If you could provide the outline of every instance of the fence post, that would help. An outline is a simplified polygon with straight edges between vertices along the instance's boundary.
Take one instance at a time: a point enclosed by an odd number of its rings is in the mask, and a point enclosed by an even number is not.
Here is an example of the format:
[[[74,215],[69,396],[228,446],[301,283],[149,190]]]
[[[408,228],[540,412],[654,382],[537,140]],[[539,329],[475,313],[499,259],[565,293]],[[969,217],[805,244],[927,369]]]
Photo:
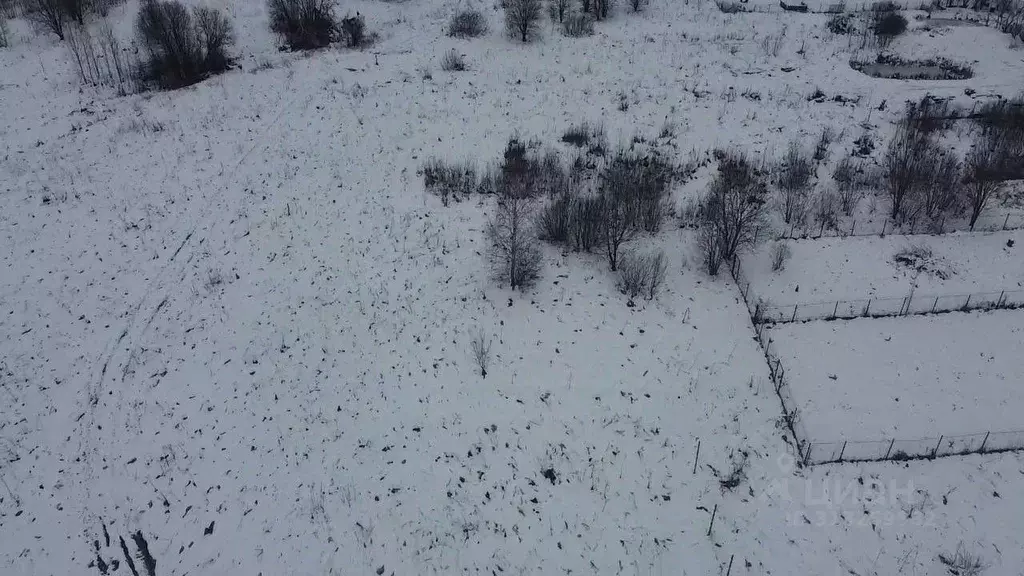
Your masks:
[[[894,437],[890,443],[889,447],[883,459],[888,460],[895,441]]]
[[[884,237],[885,235],[886,227],[888,222],[887,220],[883,222],[883,227],[880,237]]]
[[[854,236],[855,232],[856,220],[854,220],[851,227],[850,236]]]
[[[864,310],[863,316],[866,317],[869,315],[870,308],[872,300],[870,298],[869,301]]]
[[[834,311],[832,317],[834,319],[837,317],[838,301],[837,299],[834,309]]]
[[[936,457],[938,450],[944,437],[945,436],[941,435],[934,450],[931,457],[934,458]]]
[[[818,238],[820,239],[823,235],[825,222],[823,218],[820,229]]]
[[[969,294],[966,301],[964,307],[964,311],[969,310],[969,306],[972,295],[970,294]]]
[[[803,460],[803,464],[805,467],[808,463],[813,443],[807,442],[809,443],[805,443],[805,448]],[[800,442],[799,441],[795,439],[796,442]],[[799,449],[799,443],[798,445],[798,451]]]
[[[839,463],[843,461],[843,456],[845,452],[845,449],[847,445],[847,441],[844,441],[838,459]]]
[[[1005,294],[1005,290],[1002,290],[999,298],[997,302],[997,308],[1001,308],[1005,303],[1004,300]]]
[[[932,313],[934,313],[937,306],[938,297],[936,297],[934,301],[933,306],[931,310]]]
[[[798,305],[795,304],[794,306],[794,310],[791,318],[791,322],[795,322],[795,319],[797,311]]]
[[[1009,216],[1009,213],[1005,216],[1004,223],[1002,227],[1002,230],[1006,230],[1007,228],[1008,221],[1010,214]]]
[[[759,301],[756,305],[754,313],[754,323],[756,324],[758,323],[758,319],[760,319],[760,310],[761,304]]]
[[[986,444],[990,434],[990,430],[989,432],[986,432],[986,434],[984,438],[981,446],[978,451],[979,453],[983,453],[985,449]]]

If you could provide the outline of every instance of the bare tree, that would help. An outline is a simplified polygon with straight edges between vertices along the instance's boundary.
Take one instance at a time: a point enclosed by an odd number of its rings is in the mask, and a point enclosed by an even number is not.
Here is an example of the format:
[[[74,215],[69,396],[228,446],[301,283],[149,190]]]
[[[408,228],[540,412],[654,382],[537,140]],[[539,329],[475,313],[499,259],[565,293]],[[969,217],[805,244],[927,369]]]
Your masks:
[[[28,0],[28,4],[29,8],[28,15],[29,20],[39,26],[56,34],[62,42],[65,38],[66,16],[64,8],[61,0]]]
[[[972,231],[980,215],[990,198],[999,192],[1003,185],[1001,165],[1002,152],[998,147],[982,140],[976,143],[974,148],[967,156],[964,173],[964,181],[966,197],[969,213],[969,223]]]
[[[792,254],[789,245],[785,242],[781,240],[773,245],[771,253],[772,265],[772,272],[778,272],[784,270],[785,266]]]
[[[528,42],[538,29],[542,12],[542,0],[506,0],[505,4],[506,28],[509,34],[519,38],[524,42]]]
[[[806,215],[807,205],[807,194],[810,187],[810,180],[813,172],[813,168],[810,158],[802,152],[799,143],[795,141],[790,143],[787,153],[780,167],[776,181],[781,197],[782,214],[785,224],[801,223]]]
[[[549,7],[549,13],[553,22],[557,22],[562,23],[569,14],[570,16],[572,0],[550,0]]]
[[[527,196],[507,195],[499,199],[495,214],[488,225],[487,233],[491,246],[490,250],[491,262],[497,277],[503,281],[507,281],[511,289],[523,289],[531,287],[539,276],[542,264],[541,252],[531,226],[532,200]]]
[[[926,177],[927,163],[927,154],[931,147],[931,143],[927,134],[919,129],[917,123],[908,117],[900,121],[883,160],[883,168],[885,183],[891,202],[890,216],[893,220],[900,221],[905,220],[908,215],[908,200],[914,192],[916,187]]]
[[[4,11],[0,11],[0,48],[8,47],[9,43],[9,37],[7,25],[7,15]]]
[[[704,265],[706,270],[710,276],[717,276],[723,259],[722,241],[717,228],[712,220],[708,219],[701,222],[697,231],[697,236],[698,246],[702,256]]]
[[[953,150],[941,150],[938,146],[932,145],[926,159],[927,170],[923,174],[924,178],[918,190],[917,199],[921,204],[921,208],[927,217],[936,221],[948,214],[958,212],[959,202],[958,194],[961,181],[961,165]]]
[[[475,333],[471,342],[471,348],[475,362],[481,373],[481,377],[486,378],[488,366],[490,362],[492,341],[486,338],[483,330],[479,329]]]
[[[702,245],[707,248],[714,244],[720,251],[720,261],[732,261],[741,249],[756,242],[756,232],[764,223],[767,213],[767,188],[761,175],[741,153],[724,152],[720,154],[718,171],[702,204],[701,215],[704,222],[712,228],[718,239],[713,244],[702,239]]]
[[[639,12],[648,6],[649,0],[629,0],[629,5],[633,12]]]

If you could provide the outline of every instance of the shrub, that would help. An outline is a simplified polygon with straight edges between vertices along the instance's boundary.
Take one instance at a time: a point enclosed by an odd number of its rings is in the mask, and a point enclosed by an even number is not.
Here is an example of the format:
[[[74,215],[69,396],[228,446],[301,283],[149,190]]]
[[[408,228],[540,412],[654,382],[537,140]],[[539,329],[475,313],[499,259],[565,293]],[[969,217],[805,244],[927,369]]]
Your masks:
[[[577,251],[590,252],[601,240],[604,204],[601,196],[590,195],[577,198],[571,205],[569,227],[570,234],[574,249]]]
[[[828,30],[834,34],[841,35],[851,34],[854,30],[853,22],[849,14],[840,13],[832,16],[827,23]]]
[[[618,289],[629,298],[629,306],[633,306],[633,300],[641,294],[648,300],[653,300],[664,281],[666,273],[666,260],[663,250],[645,254],[627,253],[623,255],[619,270]]]
[[[471,343],[471,349],[475,363],[480,371],[482,379],[486,377],[491,355],[490,351],[493,340],[487,339],[482,329],[478,330],[473,336]]]
[[[847,157],[838,162],[833,172],[832,177],[836,184],[840,206],[844,214],[848,216],[852,215],[857,203],[860,199],[861,195],[861,191],[858,180],[858,174],[862,169],[859,165],[855,164],[851,158]]]
[[[551,20],[553,22],[563,23],[566,17],[570,15],[572,0],[550,0],[548,7]]]
[[[140,90],[139,80],[140,74],[138,62],[131,58],[128,50],[123,50],[110,25],[103,25],[97,38],[93,38],[87,27],[74,25],[68,28],[66,35],[66,43],[81,82],[92,85],[113,87],[122,95]]]
[[[490,259],[495,274],[503,282],[507,282],[512,289],[525,289],[531,287],[539,276],[542,266],[542,255],[530,225],[531,199],[524,196],[504,196],[499,199],[495,213],[488,225],[487,234],[490,241]]]
[[[579,14],[573,14],[566,16],[562,22],[562,31],[565,36],[575,38],[589,36],[593,35],[594,31],[593,20],[589,15],[583,13]]]
[[[440,197],[444,206],[448,206],[451,200],[459,201],[464,197],[469,195],[478,189],[477,171],[474,165],[470,162],[448,164],[441,159],[431,158],[424,165],[421,170],[424,178],[424,184],[427,191],[435,194]]]
[[[966,549],[962,542],[959,543],[955,552],[951,555],[939,554],[939,559],[943,564],[947,566],[950,573],[957,576],[980,576],[988,566],[982,561],[980,556]]]
[[[802,224],[807,208],[807,194],[810,187],[810,180],[813,173],[813,166],[809,157],[802,152],[798,142],[794,141],[790,143],[787,153],[779,168],[776,183],[780,193],[783,219],[786,224]]]
[[[354,16],[346,17],[341,20],[340,31],[340,40],[349,48],[359,48],[369,43],[369,37],[366,32],[365,19],[358,13]]]
[[[139,42],[146,50],[149,57],[144,67],[143,76],[145,80],[153,80],[165,88],[177,88],[195,83],[213,73],[225,70],[231,62],[225,50],[233,41],[233,33],[229,21],[222,15],[212,10],[200,7],[193,13],[177,0],[146,0],[142,5],[135,24],[136,32]]]
[[[737,0],[715,0],[715,4],[721,12],[731,14],[744,12],[745,10],[744,6]]]
[[[451,49],[442,57],[441,68],[446,71],[464,71],[468,69],[467,65],[463,56],[454,49]]]
[[[904,33],[907,28],[907,21],[904,16],[893,10],[880,10],[876,9],[874,13],[874,17],[872,25],[872,30],[882,47],[886,47],[898,36]]]
[[[570,126],[563,134],[561,141],[581,148],[588,146],[591,142],[604,139],[604,130],[602,126],[598,125],[593,125],[587,122],[582,123]]]
[[[984,139],[975,143],[974,147],[967,157],[965,165],[964,181],[966,196],[965,200],[969,213],[969,223],[972,231],[986,203],[1003,187],[1002,159],[1004,151]]]
[[[603,214],[602,229],[606,252],[612,271],[616,269],[620,245],[639,231],[656,232],[660,227],[666,208],[666,202],[673,171],[672,166],[656,154],[639,154],[620,150],[609,162],[601,174],[600,190],[603,201]]]
[[[482,12],[475,10],[467,10],[454,14],[447,25],[447,34],[449,37],[462,38],[474,38],[486,34],[488,28],[486,18]]]
[[[230,22],[222,12],[206,7],[196,7],[194,13],[200,43],[204,59],[204,66],[207,71],[223,71],[230,65],[230,59],[227,53],[227,47],[233,44],[235,40],[233,28]]]
[[[321,48],[327,46],[338,37],[339,26],[334,10],[334,0],[268,0],[267,4],[271,31],[279,35],[290,50],[304,50]]]
[[[789,245],[783,241],[778,241],[773,246],[771,252],[771,266],[773,272],[779,272],[784,270],[785,266],[792,254]]]
[[[721,262],[733,260],[740,250],[756,242],[756,232],[765,221],[767,214],[767,200],[768,190],[761,175],[743,154],[734,152],[718,152],[719,160],[718,170],[700,207],[701,226],[698,237],[709,273],[715,275]]]
[[[0,48],[5,48],[9,46],[9,35],[7,25],[7,17],[5,13],[0,13]]]
[[[631,9],[634,13],[639,12],[648,6],[649,0],[629,0],[629,5]]]
[[[507,32],[513,37],[518,38],[524,42],[529,42],[534,35],[538,32],[542,10],[541,0],[505,0],[505,22]]]
[[[563,193],[550,201],[539,213],[537,227],[540,238],[549,242],[562,244],[567,243],[571,240],[571,224],[574,199],[570,193]]]

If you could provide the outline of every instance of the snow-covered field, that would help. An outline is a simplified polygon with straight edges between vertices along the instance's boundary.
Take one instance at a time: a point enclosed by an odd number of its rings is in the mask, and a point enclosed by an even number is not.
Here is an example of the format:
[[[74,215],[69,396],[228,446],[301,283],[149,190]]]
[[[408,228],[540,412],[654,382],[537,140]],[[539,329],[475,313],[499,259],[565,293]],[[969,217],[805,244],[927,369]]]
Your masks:
[[[978,432],[1023,429],[1020,416],[1024,403],[1024,310],[1000,310],[996,311],[825,322],[814,322],[774,325],[769,331],[773,354],[781,360],[785,376],[811,441],[906,439],[973,434]]]
[[[756,298],[762,298],[774,305],[812,304],[876,298],[902,299],[913,291],[918,296],[947,296],[1024,290],[1024,230],[991,233],[870,237],[832,238],[786,241],[792,254],[782,271],[773,272],[770,254],[771,244],[763,245],[759,251],[745,255],[742,260],[744,273]],[[897,253],[916,248],[928,248],[931,257],[904,262],[896,261]]]
[[[63,45],[15,19],[12,47],[0,51],[0,397],[0,574],[93,574],[139,549],[136,535],[147,542],[159,574],[725,574],[810,574],[943,574],[938,556],[963,543],[983,556],[993,574],[1016,574],[1024,564],[1020,520],[1024,515],[1024,464],[1017,453],[931,462],[799,469],[738,291],[729,280],[704,275],[690,235],[671,226],[651,241],[670,255],[667,288],[656,300],[630,309],[601,258],[547,250],[541,283],[525,295],[497,287],[486,274],[483,231],[491,198],[445,206],[425,192],[416,171],[428,156],[493,161],[514,131],[553,144],[574,121],[602,121],[615,143],[674,123],[681,162],[731,144],[772,158],[796,135],[811,141],[825,124],[844,131],[833,147],[838,158],[865,129],[885,139],[900,102],[924,95],[1013,94],[1024,81],[1024,63],[1007,36],[992,28],[959,27],[907,34],[892,49],[916,56],[943,55],[975,63],[972,81],[887,81],[852,71],[850,42],[823,31],[826,15],[720,14],[711,3],[654,0],[639,16],[619,11],[590,38],[566,39],[545,22],[541,41],[526,46],[503,37],[500,11],[483,4],[493,32],[464,42],[443,37],[442,26],[462,1],[345,2],[340,12],[361,12],[379,39],[364,52],[333,49],[309,55],[281,53],[267,31],[262,1],[217,1],[235,20],[239,68],[184,90],[121,97],[78,84]],[[470,339],[479,330],[493,341],[494,364],[483,379],[470,358]],[[453,46],[468,58],[469,72],[441,72],[438,58]],[[126,39],[138,4],[131,0],[108,17]],[[743,460],[746,479],[730,492],[718,480]],[[707,173],[675,191],[679,203],[703,190]],[[860,102],[808,102],[816,87]],[[777,56],[761,48],[771,34],[785,39]]]

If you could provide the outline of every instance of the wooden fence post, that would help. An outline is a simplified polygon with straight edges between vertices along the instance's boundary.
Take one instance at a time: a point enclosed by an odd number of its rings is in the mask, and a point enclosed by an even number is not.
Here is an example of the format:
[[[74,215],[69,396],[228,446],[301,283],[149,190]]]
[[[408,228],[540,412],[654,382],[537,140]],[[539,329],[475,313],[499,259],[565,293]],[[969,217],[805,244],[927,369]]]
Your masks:
[[[714,521],[717,513],[717,508],[718,506],[719,505],[715,504],[712,515],[707,532],[707,536],[710,536],[712,531]]]
[[[805,443],[805,447],[803,459],[803,465],[806,466],[808,464],[813,443],[807,442],[809,443]],[[796,439],[794,439],[795,442],[800,442]],[[799,443],[798,448],[799,450]],[[795,433],[795,428],[794,431]]]
[[[698,440],[695,455],[693,467],[693,474],[695,474],[699,457],[700,445],[701,445],[700,440],[699,438]]]

